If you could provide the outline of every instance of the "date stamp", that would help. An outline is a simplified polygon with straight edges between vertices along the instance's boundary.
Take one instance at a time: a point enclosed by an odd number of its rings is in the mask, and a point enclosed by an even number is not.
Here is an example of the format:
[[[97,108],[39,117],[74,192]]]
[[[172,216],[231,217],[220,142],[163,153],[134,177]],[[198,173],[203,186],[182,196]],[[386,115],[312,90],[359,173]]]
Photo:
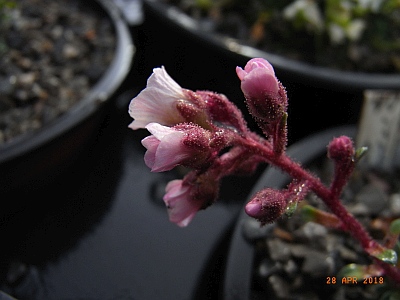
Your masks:
[[[326,284],[329,285],[341,284],[344,285],[382,285],[384,282],[384,277],[380,276],[374,277],[359,278],[355,277],[343,277],[339,278],[334,276],[330,276],[326,277]]]

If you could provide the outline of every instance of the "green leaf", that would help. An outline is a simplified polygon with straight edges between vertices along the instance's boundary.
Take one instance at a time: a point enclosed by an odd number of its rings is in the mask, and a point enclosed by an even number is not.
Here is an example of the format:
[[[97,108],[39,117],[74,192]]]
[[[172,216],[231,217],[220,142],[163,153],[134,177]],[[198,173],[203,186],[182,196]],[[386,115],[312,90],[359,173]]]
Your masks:
[[[211,0],[197,0],[196,3],[197,7],[201,8],[199,9],[209,10],[212,6],[213,4]]]
[[[357,162],[365,155],[368,150],[368,147],[361,147],[357,149],[356,149],[354,157],[355,161],[356,162]]]
[[[309,222],[311,222],[316,221],[317,211],[317,209],[310,205],[304,205],[301,210],[301,215],[304,221]]]
[[[338,274],[338,278],[345,278],[349,277],[354,278],[358,278],[360,279],[366,277],[367,271],[367,270],[366,266],[364,266],[352,263],[343,267],[339,272]]]
[[[397,263],[397,254],[394,250],[390,249],[384,249],[383,251],[379,253],[374,255],[374,256],[384,262],[394,265]]]
[[[391,222],[390,227],[390,233],[395,234],[400,234],[400,217],[399,219],[395,219],[395,220]]]
[[[289,201],[288,205],[285,210],[285,213],[288,218],[289,218],[293,215],[297,208],[297,201]]]

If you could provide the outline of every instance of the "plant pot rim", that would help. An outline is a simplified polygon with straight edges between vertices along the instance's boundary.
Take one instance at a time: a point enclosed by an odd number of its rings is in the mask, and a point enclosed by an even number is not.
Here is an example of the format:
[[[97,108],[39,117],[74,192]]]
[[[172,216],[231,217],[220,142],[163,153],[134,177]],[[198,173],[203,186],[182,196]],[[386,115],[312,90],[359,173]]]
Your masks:
[[[238,217],[232,236],[228,254],[223,285],[223,299],[230,300],[245,300],[250,299],[251,281],[252,275],[253,261],[255,252],[253,244],[246,239],[243,232],[243,227],[246,222],[253,219],[246,214],[243,208]],[[309,164],[316,157],[324,153],[328,144],[333,138],[342,135],[346,135],[352,138],[355,138],[357,130],[356,126],[352,125],[333,127],[311,135],[295,143],[288,148],[286,154],[303,165]],[[270,187],[276,188],[281,187],[291,178],[289,176],[270,166],[257,181],[249,195],[250,197],[258,191],[266,187],[266,183]]]
[[[31,152],[55,139],[57,137],[61,136],[94,114],[114,95],[125,79],[130,69],[135,50],[128,26],[117,6],[112,1],[106,0],[93,0],[91,1],[99,5],[110,18],[114,28],[116,36],[116,41],[114,57],[111,63],[105,72],[98,81],[79,102],[63,114],[36,131],[26,133],[15,137],[10,141],[0,145],[0,165]]]
[[[161,3],[157,0],[144,0],[145,7],[149,8],[160,18],[183,29],[190,37],[200,39],[203,44],[207,44],[213,49],[219,49],[229,55],[233,56],[239,61],[246,61],[252,58],[257,57],[265,58],[273,65],[275,70],[279,77],[284,76],[291,77],[295,76],[300,78],[302,81],[314,86],[323,87],[329,89],[337,89],[355,91],[370,89],[400,89],[400,74],[392,74],[374,73],[343,71],[310,64],[287,58],[283,56],[263,51],[245,44],[237,39],[210,32],[206,30],[193,18],[184,13],[177,8],[167,4]]]

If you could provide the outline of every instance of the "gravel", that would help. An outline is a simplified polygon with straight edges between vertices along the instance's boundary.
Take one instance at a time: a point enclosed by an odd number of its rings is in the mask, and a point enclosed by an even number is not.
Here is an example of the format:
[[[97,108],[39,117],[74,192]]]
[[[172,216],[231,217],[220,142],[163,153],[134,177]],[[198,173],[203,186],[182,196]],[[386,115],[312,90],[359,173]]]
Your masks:
[[[99,79],[113,59],[115,47],[115,40],[114,31],[111,20],[99,9],[94,9],[93,1],[65,0],[60,1],[46,0],[17,0],[14,7],[5,11],[0,23],[0,145],[11,141],[16,136],[39,129],[44,125],[50,123],[69,109],[81,99]]]

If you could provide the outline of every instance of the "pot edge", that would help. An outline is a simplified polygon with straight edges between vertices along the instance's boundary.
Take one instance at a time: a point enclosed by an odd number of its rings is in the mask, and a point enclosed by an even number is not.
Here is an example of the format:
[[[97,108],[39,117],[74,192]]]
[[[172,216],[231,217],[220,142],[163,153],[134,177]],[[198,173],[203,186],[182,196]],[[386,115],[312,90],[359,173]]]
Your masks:
[[[369,89],[400,89],[400,74],[391,74],[373,73],[342,71],[309,64],[291,59],[286,58],[282,56],[260,50],[245,44],[237,39],[207,32],[197,21],[176,8],[156,0],[144,0],[142,3],[160,18],[184,29],[186,33],[197,37],[214,49],[219,48],[228,53],[236,57],[240,61],[245,61],[255,57],[265,58],[273,65],[276,72],[280,77],[285,76],[289,77],[300,76],[302,81],[307,82],[313,85],[330,89],[360,90]]]

